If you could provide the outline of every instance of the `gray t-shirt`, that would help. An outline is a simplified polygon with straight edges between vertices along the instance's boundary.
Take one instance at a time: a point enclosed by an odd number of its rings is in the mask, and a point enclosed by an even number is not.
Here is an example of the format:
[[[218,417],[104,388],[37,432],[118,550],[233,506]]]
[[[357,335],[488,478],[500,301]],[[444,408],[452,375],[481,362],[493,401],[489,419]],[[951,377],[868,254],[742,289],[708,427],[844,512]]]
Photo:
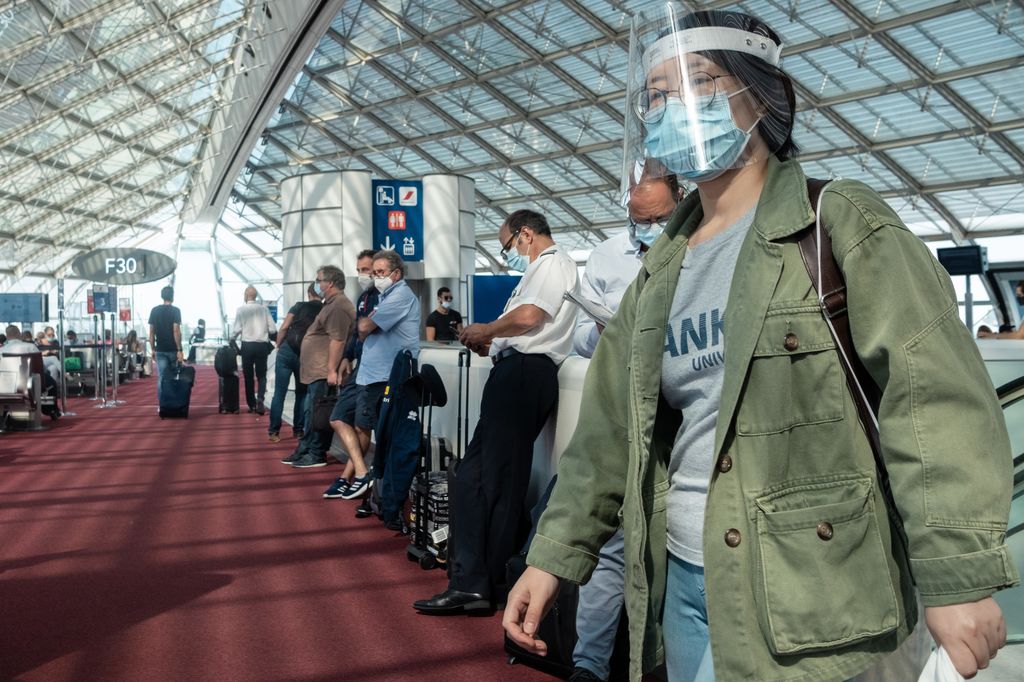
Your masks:
[[[708,241],[687,250],[669,316],[663,360],[662,391],[669,405],[683,412],[683,421],[674,440],[669,471],[671,485],[667,501],[668,550],[675,556],[694,565],[703,566],[702,540],[705,504],[714,457],[714,440],[724,372],[725,334],[725,309],[740,248],[753,219],[755,207],[737,222]]]

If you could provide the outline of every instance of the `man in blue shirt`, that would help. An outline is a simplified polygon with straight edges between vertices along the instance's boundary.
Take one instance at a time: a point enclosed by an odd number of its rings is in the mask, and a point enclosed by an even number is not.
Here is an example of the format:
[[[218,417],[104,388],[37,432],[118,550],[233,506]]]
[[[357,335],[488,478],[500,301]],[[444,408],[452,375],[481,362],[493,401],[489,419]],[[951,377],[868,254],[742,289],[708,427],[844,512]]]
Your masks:
[[[372,274],[374,285],[380,293],[377,308],[369,315],[358,320],[357,332],[363,343],[362,351],[356,376],[356,383],[360,390],[356,401],[355,430],[359,441],[368,442],[369,436],[377,421],[380,404],[396,353],[409,349],[415,357],[419,350],[419,331],[421,323],[420,302],[404,280],[405,266],[400,256],[393,250],[382,250],[374,254]],[[364,494],[371,484],[371,478],[360,447],[351,447],[348,452],[355,476],[341,495],[342,499],[353,499]]]

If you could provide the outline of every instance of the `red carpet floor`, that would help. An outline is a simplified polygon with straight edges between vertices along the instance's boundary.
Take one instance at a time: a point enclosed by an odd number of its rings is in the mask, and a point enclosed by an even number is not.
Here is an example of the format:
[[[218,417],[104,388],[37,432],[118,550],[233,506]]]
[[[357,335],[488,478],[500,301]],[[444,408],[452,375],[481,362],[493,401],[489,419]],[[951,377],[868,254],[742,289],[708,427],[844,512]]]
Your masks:
[[[296,443],[289,438],[274,446],[266,440],[266,416],[217,414],[216,378],[210,368],[199,368],[189,420],[159,420],[154,378],[123,385],[119,396],[127,401],[115,409],[95,409],[93,401],[74,399],[69,406],[78,416],[63,418],[44,433],[0,433],[0,680],[551,680],[544,674],[505,662],[499,616],[438,618],[417,615],[409,604],[445,588],[444,571],[424,571],[405,558],[406,539],[383,528],[377,521],[354,519],[355,502],[320,498],[340,466],[297,471],[278,462]]]

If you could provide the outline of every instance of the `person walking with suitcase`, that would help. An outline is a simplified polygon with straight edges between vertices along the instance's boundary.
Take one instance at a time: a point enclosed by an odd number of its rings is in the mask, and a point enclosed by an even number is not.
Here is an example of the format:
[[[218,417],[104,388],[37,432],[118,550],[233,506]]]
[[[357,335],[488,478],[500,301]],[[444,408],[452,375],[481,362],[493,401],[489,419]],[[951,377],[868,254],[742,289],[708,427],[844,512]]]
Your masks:
[[[248,286],[244,292],[245,304],[237,309],[234,322],[232,339],[241,339],[240,346],[244,379],[246,400],[249,412],[262,415],[266,412],[264,402],[266,383],[267,359],[271,350],[270,335],[276,332],[276,326],[267,307],[258,300],[258,293],[254,286]]]
[[[169,370],[177,363],[184,359],[181,338],[181,310],[173,305],[174,289],[170,286],[164,286],[161,291],[162,304],[155,306],[152,310],[149,317],[149,344],[152,349],[157,369],[157,384],[158,400],[160,393],[160,385]]]

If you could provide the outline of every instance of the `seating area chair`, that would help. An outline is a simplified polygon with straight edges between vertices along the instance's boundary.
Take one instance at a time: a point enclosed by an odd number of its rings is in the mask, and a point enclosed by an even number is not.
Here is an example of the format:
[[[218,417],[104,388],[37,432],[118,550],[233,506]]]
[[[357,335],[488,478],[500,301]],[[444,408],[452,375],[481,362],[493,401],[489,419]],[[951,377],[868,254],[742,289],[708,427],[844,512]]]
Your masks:
[[[44,370],[41,352],[21,355],[6,354],[0,358],[0,414],[2,414],[2,428],[6,428],[11,418],[23,414],[28,430],[43,430],[43,405],[54,405],[53,396],[42,396]]]

